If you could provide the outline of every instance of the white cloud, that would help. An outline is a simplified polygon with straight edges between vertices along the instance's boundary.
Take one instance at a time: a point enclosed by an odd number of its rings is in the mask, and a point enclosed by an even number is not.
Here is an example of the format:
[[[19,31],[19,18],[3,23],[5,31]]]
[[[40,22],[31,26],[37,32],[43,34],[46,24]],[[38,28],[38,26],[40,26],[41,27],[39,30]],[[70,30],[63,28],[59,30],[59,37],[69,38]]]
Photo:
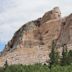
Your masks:
[[[0,0],[0,41],[7,43],[12,37],[15,31],[21,27],[24,23],[33,19],[35,19],[43,15],[44,13],[45,12],[51,9],[55,6],[59,6],[62,12],[63,17],[64,16],[70,14],[72,11],[72,1],[70,0]]]

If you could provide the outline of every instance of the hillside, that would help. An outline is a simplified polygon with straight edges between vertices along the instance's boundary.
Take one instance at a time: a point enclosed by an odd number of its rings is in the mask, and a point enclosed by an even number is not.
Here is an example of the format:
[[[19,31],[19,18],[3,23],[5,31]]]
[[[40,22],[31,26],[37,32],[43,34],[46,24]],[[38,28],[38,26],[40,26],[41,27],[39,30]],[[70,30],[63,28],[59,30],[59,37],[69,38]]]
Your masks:
[[[14,64],[27,64],[42,63],[46,63],[46,61],[49,61],[49,56],[48,56],[51,50],[51,45],[53,40],[57,41],[56,42],[56,46],[61,53],[62,47],[62,45],[67,45],[69,51],[70,50],[72,49],[72,14],[71,14],[68,16],[64,18],[61,17],[61,13],[58,7],[56,7],[50,11],[46,12],[43,16],[44,17],[39,18],[36,20],[31,21],[25,24],[16,32],[15,33],[13,37],[8,43],[5,47],[0,57],[0,66],[3,66],[6,60],[7,60],[7,61],[9,65]]]

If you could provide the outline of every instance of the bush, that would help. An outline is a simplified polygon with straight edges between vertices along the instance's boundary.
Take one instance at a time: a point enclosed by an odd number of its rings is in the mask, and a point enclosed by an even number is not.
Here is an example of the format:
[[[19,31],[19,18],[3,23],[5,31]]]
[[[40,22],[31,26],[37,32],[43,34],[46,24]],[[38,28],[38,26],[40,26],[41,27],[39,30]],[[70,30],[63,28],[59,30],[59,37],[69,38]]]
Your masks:
[[[48,65],[36,64],[32,65],[11,65],[6,68],[7,69],[1,68],[0,67],[0,72],[50,72],[50,68],[49,70]],[[72,65],[64,66],[56,65],[52,65],[51,72],[72,72]]]

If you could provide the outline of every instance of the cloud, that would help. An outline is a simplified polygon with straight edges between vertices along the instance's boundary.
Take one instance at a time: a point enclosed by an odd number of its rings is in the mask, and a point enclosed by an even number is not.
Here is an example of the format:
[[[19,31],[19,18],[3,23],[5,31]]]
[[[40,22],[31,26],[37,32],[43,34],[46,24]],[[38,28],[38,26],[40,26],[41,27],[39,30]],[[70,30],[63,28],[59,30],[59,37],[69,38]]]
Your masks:
[[[72,11],[72,7],[71,9],[72,5],[72,1],[70,0],[0,0],[0,42],[4,43],[4,44],[8,42],[12,37],[15,32],[16,31],[25,23],[28,21],[33,20],[37,18],[42,16],[45,12],[51,10],[53,7],[58,6],[60,7],[62,13],[62,17],[63,16],[70,14]]]

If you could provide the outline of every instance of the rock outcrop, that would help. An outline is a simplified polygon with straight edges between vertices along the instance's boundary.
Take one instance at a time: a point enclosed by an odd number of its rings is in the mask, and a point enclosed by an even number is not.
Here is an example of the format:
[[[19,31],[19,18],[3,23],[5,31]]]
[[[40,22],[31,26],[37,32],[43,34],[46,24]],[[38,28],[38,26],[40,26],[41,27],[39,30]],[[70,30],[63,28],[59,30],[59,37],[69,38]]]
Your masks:
[[[72,14],[64,18],[61,18],[61,13],[58,7],[55,7],[54,9],[50,11],[45,13],[43,17],[38,19],[34,21],[31,21],[25,24],[15,33],[13,37],[8,43],[5,47],[2,53],[1,52],[0,61],[0,67],[1,65],[2,67],[7,59],[8,64],[28,64],[41,63],[45,63],[48,59],[49,61],[49,56],[48,56],[50,52],[51,48],[51,44],[53,40],[56,40],[56,44],[59,50],[60,48],[61,50],[61,46],[64,44],[66,44],[68,47],[68,49],[72,49],[71,44],[72,46]]]

